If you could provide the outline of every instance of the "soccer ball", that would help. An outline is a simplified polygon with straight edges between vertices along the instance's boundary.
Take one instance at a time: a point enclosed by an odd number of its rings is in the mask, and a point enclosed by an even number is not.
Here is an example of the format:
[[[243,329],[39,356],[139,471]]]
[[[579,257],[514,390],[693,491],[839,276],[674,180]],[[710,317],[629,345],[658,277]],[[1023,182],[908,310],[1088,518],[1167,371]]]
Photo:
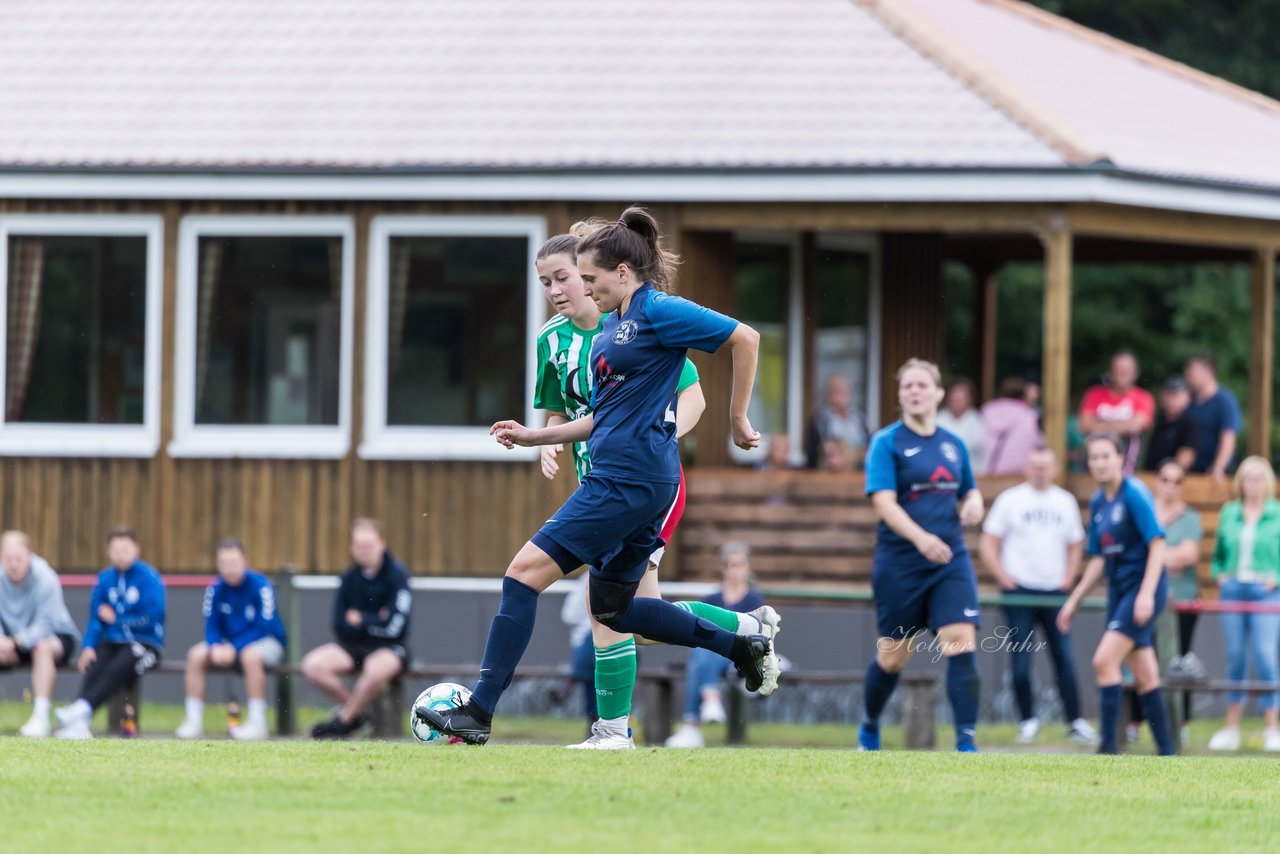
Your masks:
[[[447,737],[432,728],[426,723],[418,719],[413,710],[423,704],[434,710],[442,710],[462,706],[470,699],[471,693],[467,688],[459,684],[446,682],[434,685],[421,692],[410,708],[410,728],[416,741],[423,744],[457,743],[462,740],[455,736]]]

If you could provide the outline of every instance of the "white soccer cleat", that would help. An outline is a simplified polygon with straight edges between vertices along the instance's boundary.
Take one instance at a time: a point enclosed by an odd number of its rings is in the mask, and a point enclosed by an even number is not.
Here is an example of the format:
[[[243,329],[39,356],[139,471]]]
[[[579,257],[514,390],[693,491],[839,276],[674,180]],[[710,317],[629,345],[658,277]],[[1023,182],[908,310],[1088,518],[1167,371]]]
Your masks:
[[[204,735],[203,722],[197,719],[185,718],[175,732],[175,736],[180,739],[189,740],[201,739]]]
[[[1234,751],[1239,750],[1241,743],[1240,731],[1238,727],[1225,727],[1213,735],[1210,740],[1208,746],[1210,750],[1221,751]]]
[[[54,733],[54,737],[59,739],[74,740],[88,740],[94,737],[87,722],[83,721],[75,721],[61,728]]]
[[[246,721],[245,723],[231,728],[230,733],[232,739],[240,741],[247,741],[266,740],[269,736],[268,728],[265,723],[250,721]]]
[[[720,696],[714,696],[703,699],[700,711],[700,719],[703,724],[720,723],[725,723],[727,719],[727,713]]]
[[[1068,725],[1067,734],[1069,740],[1077,743],[1096,746],[1100,740],[1097,732],[1087,720],[1083,718],[1077,718]]]
[[[1040,722],[1038,718],[1032,717],[1021,722],[1018,735],[1016,741],[1020,744],[1030,744],[1034,742],[1038,734],[1040,726]]]
[[[1280,729],[1273,728],[1269,728],[1264,731],[1264,750],[1268,752],[1276,752],[1280,751]]]
[[[758,692],[762,696],[768,696],[777,688],[778,680],[781,673],[781,663],[777,654],[777,636],[780,632],[781,617],[775,609],[770,606],[765,605],[748,613],[758,620],[761,626],[761,632],[771,640],[769,650],[762,662],[764,677],[763,682]]]
[[[679,748],[686,749],[701,748],[705,746],[704,739],[699,727],[686,723],[681,725],[680,729],[665,741],[665,746],[669,748]]]
[[[601,721],[595,721],[591,727],[592,735],[580,744],[568,745],[567,749],[596,750],[636,750],[635,743],[629,732],[624,736],[608,730]]]
[[[22,736],[32,738],[46,738],[50,736],[52,732],[50,723],[47,717],[38,716],[33,714],[27,722],[20,728],[19,733]]]

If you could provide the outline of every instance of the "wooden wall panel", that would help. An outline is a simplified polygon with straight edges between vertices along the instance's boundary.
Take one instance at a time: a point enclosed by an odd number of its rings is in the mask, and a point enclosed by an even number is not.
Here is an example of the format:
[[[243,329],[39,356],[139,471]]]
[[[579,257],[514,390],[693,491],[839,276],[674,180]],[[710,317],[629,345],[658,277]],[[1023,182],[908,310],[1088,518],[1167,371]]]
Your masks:
[[[941,364],[944,354],[945,313],[946,305],[943,299],[943,239],[941,234],[915,233],[884,233],[881,245],[882,342],[881,383],[881,423],[889,423],[898,417],[897,386],[894,377],[901,364],[911,357],[922,358]]]
[[[731,315],[735,314],[733,287],[733,236],[727,232],[699,232],[684,232],[681,242],[684,261],[680,276],[680,294],[707,307]],[[730,353],[726,350],[715,354],[691,351],[690,356],[698,368],[706,403],[704,414],[686,442],[686,451],[692,451],[694,460],[698,466],[732,466],[728,445],[732,366]]]

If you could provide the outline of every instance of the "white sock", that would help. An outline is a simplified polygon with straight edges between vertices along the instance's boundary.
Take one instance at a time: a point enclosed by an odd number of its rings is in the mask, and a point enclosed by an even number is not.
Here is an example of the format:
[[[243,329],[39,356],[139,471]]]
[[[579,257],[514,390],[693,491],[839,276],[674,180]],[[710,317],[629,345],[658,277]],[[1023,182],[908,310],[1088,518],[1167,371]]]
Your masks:
[[[203,722],[203,717],[204,703],[202,699],[191,697],[185,697],[186,720],[196,722]]]
[[[745,635],[760,634],[763,630],[763,626],[760,620],[748,613],[737,613],[738,625],[736,634]]]
[[[260,724],[265,727],[266,725],[266,716],[267,704],[265,699],[249,699],[247,704],[248,706],[248,722],[256,724]]]
[[[42,720],[47,720],[50,712],[51,702],[49,698],[35,697],[33,705],[33,717]]]
[[[93,714],[93,708],[85,699],[77,699],[71,706],[72,713],[78,718],[87,723],[91,721]]]
[[[623,737],[627,737],[629,730],[629,720],[627,716],[610,719],[601,719],[600,722],[605,729],[612,734]]]

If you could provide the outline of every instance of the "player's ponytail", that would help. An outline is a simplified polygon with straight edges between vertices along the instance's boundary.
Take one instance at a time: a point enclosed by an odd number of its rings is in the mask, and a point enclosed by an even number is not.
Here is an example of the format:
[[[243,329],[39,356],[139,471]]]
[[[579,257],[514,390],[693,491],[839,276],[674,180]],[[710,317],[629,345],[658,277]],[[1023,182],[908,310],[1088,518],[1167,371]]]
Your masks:
[[[633,206],[626,209],[616,223],[604,224],[592,233],[584,237],[579,246],[579,254],[592,253],[598,266],[611,269],[625,263],[642,281],[648,281],[661,290],[670,292],[674,283],[676,265],[680,263],[680,257],[660,247],[661,237],[656,219],[644,208]]]

